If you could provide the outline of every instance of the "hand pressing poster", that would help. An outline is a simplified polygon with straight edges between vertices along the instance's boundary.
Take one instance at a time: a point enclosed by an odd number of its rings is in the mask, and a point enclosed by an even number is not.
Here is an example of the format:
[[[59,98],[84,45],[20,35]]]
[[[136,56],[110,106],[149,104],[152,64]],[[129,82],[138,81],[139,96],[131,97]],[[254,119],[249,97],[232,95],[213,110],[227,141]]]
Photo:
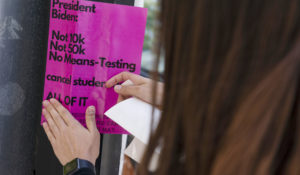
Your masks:
[[[140,73],[140,68],[146,22],[147,10],[143,8],[121,5],[87,1],[83,0],[76,1],[66,0],[52,0],[51,5],[47,60],[44,91],[44,100],[54,98],[60,101],[73,115],[77,120],[85,126],[85,112],[87,107],[91,105],[96,106],[96,115],[97,127],[101,133],[120,134],[127,134],[125,130],[109,119],[103,113],[115,104],[118,96],[113,89],[105,89],[105,82],[113,76],[121,72],[126,71],[138,74]],[[46,120],[42,115],[42,122]]]

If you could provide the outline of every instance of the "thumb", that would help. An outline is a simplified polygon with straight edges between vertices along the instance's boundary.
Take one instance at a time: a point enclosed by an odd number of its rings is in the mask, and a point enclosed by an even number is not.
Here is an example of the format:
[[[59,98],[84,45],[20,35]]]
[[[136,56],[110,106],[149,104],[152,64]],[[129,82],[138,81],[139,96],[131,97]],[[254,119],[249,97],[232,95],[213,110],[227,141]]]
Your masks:
[[[119,94],[125,96],[135,96],[139,95],[137,94],[138,92],[138,86],[131,86],[133,85],[125,86],[121,85],[117,85],[114,87],[114,91]]]
[[[86,111],[86,123],[88,130],[92,132],[93,131],[97,130],[97,128],[95,118],[95,107],[93,106],[89,106]]]

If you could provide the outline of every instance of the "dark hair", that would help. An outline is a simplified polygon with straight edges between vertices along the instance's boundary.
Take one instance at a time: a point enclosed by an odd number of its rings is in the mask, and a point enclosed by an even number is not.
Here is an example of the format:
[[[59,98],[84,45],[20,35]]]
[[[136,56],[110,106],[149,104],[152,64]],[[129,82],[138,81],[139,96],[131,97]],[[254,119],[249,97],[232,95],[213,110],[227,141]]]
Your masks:
[[[155,148],[161,146],[161,153],[157,169],[153,174],[162,175],[174,175],[178,174],[193,175],[237,175],[300,174],[300,105],[299,101],[300,53],[300,0],[229,0],[225,1],[215,0],[162,0],[160,19],[161,23],[159,40],[165,57],[165,70],[164,77],[165,81],[164,98],[162,118],[157,129],[152,135],[141,165],[139,169],[139,174],[148,174],[148,167]]]

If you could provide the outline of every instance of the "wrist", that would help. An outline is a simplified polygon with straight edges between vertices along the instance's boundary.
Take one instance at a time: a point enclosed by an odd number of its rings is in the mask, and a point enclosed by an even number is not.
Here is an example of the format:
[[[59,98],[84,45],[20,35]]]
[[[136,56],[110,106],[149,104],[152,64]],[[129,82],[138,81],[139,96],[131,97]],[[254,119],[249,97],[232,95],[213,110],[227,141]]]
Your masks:
[[[82,159],[78,158],[77,158],[73,160],[68,163],[64,166],[63,167],[63,174],[66,175],[72,175],[81,170],[82,169],[88,169],[95,173],[95,167],[93,163],[87,160]]]
[[[89,162],[94,166],[95,166],[96,160],[97,159],[92,157],[94,156],[85,155],[87,156],[78,156],[78,159],[85,160]]]

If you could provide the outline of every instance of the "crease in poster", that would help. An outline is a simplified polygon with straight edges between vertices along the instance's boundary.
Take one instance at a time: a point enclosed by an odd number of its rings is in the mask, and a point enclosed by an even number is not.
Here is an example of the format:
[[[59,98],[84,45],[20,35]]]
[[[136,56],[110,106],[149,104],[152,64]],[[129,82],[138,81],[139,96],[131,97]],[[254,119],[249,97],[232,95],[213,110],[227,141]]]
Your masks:
[[[80,0],[76,1],[64,0],[52,0],[50,14],[49,32],[46,69],[44,91],[44,100],[55,98],[61,102],[73,115],[79,122],[85,126],[85,112],[87,107],[92,105],[96,107],[96,122],[100,133],[117,134],[128,134],[128,132],[104,115],[104,112],[116,104],[118,95],[114,92],[113,87],[109,89],[105,88],[105,82],[113,76],[121,72],[126,71],[138,74],[140,73],[141,60],[146,23],[147,9],[143,8],[122,5]],[[41,123],[46,120],[42,115]]]

